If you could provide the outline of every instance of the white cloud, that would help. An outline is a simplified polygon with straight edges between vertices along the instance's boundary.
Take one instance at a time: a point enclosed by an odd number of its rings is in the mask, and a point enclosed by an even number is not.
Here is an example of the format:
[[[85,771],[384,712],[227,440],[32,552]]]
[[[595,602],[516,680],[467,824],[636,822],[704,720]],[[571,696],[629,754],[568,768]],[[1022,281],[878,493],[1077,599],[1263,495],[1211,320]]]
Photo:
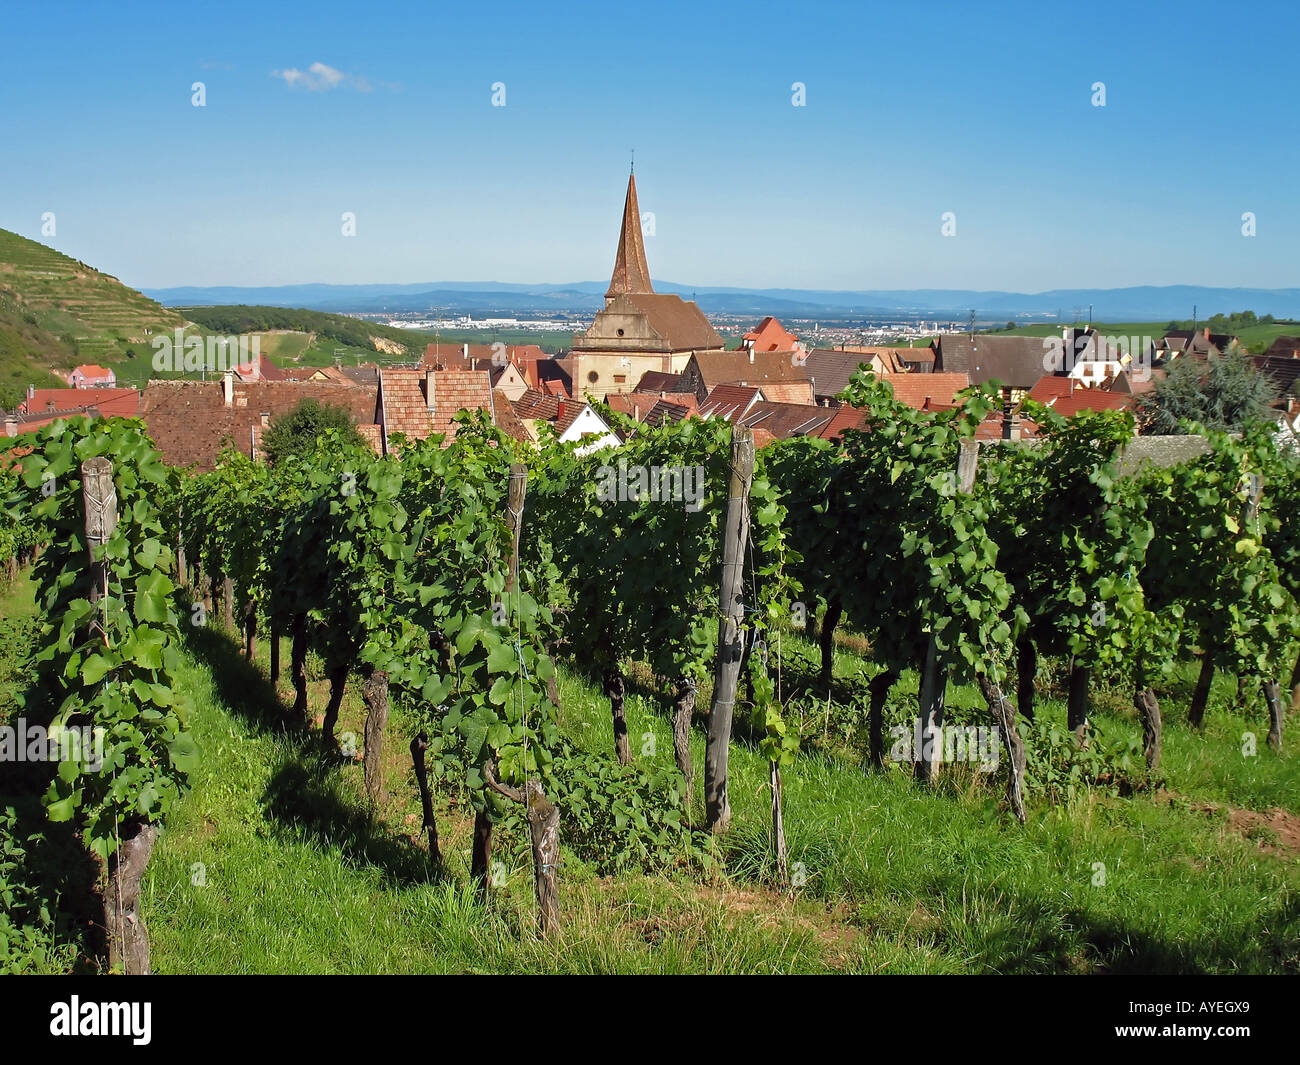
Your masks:
[[[370,92],[373,88],[365,77],[346,73],[316,60],[305,71],[295,68],[272,71],[272,76],[282,79],[291,88],[304,88],[310,91],[325,91],[343,86],[362,92]]]

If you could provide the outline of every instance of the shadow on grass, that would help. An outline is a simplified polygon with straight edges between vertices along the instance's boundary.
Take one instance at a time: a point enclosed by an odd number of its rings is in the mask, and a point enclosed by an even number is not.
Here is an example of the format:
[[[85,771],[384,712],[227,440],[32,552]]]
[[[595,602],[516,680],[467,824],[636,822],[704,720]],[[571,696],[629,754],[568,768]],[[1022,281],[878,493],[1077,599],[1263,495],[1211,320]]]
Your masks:
[[[302,839],[309,839],[338,850],[346,861],[379,869],[386,883],[400,885],[420,884],[444,879],[444,871],[433,866],[426,851],[390,832],[364,809],[357,807],[341,789],[335,761],[321,756],[303,758],[296,753],[287,757],[273,775],[263,795],[267,813],[279,832]]]
[[[287,837],[311,839],[327,847],[338,848],[346,860],[375,867],[389,884],[415,884],[443,878],[443,871],[432,864],[427,852],[389,829],[343,787],[341,767],[356,764],[335,752],[321,750],[321,733],[292,718],[291,710],[256,663],[249,663],[231,636],[215,627],[196,627],[184,633],[189,651],[209,669],[220,704],[261,733],[280,736],[282,756],[262,796],[265,815],[273,830]]]
[[[288,733],[306,738],[306,723],[292,719],[291,710],[280,698],[274,686],[255,662],[249,662],[240,651],[231,635],[214,626],[182,626],[181,633],[186,646],[194,656],[208,666],[217,695],[223,706],[252,726],[259,733]]]
[[[981,971],[1024,974],[1222,974],[1242,971],[1273,974],[1300,973],[1300,954],[1295,946],[1297,925],[1300,920],[1300,901],[1292,899],[1252,918],[1251,927],[1200,928],[1198,936],[1177,940],[1155,935],[1131,921],[1075,909],[1058,911],[1036,898],[1021,895],[998,901],[1017,918],[978,942]],[[964,885],[955,881],[945,887],[950,897],[959,897]],[[969,942],[954,945],[968,953]]]

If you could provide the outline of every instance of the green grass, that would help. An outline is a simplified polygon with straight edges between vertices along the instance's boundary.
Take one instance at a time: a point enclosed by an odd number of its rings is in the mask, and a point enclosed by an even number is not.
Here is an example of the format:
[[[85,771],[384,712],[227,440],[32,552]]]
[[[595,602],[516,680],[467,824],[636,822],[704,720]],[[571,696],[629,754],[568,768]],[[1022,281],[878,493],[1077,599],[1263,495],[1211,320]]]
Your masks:
[[[576,972],[984,972],[1027,973],[1300,972],[1300,859],[1242,836],[1229,824],[1230,807],[1300,811],[1300,759],[1260,748],[1252,759],[1241,755],[1241,732],[1264,733],[1263,707],[1234,710],[1235,680],[1222,676],[1214,687],[1203,736],[1182,721],[1194,676],[1190,665],[1161,694],[1166,718],[1164,790],[1115,799],[1092,793],[1055,808],[1031,798],[1028,824],[1018,827],[1002,808],[999,784],[948,766],[935,787],[922,787],[898,767],[874,774],[861,769],[861,732],[838,706],[823,721],[824,699],[805,702],[805,751],[784,776],[790,861],[801,863],[805,884],[790,898],[769,882],[767,767],[740,727],[731,755],[733,828],[721,848],[722,870],[603,878],[566,849],[560,876],[565,933],[548,944],[532,935],[531,876],[523,838],[498,829],[494,857],[506,863],[506,882],[482,909],[469,886],[470,817],[459,795],[441,793],[435,803],[447,869],[436,876],[426,863],[406,743],[415,722],[395,712],[383,756],[388,797],[372,812],[362,796],[360,764],[320,758],[317,734],[289,736],[273,727],[280,703],[260,667],[243,664],[229,638],[212,628],[195,635],[179,679],[204,758],[155,851],[145,882],[144,910],[158,972]],[[561,671],[562,729],[586,749],[613,757],[608,703],[586,676]],[[630,677],[627,716],[635,753],[654,737],[653,762],[672,764],[667,703],[643,686],[649,678],[638,668]],[[1105,728],[1137,734],[1139,726],[1123,692],[1098,686],[1093,714]],[[809,645],[787,633],[782,654],[784,686],[802,687]],[[835,655],[836,691],[843,695],[866,666],[846,642]],[[891,725],[915,710],[915,675],[897,685],[887,705]],[[948,694],[952,720],[975,720],[980,701],[973,689],[953,686]],[[1064,700],[1045,669],[1037,713],[1064,722]],[[338,733],[361,732],[363,709],[352,684],[344,703]],[[3,609],[33,609],[20,581]],[[313,671],[312,707],[323,706],[324,681]],[[692,740],[697,768],[703,765],[703,737],[697,726]]]

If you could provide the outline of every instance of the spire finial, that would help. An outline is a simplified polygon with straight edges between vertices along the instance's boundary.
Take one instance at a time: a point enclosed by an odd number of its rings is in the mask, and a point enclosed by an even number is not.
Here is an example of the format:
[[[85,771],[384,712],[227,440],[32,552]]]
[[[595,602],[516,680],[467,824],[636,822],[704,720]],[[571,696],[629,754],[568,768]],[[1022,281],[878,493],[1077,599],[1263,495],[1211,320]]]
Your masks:
[[[635,161],[635,148],[630,149],[631,157],[630,173],[634,173]]]

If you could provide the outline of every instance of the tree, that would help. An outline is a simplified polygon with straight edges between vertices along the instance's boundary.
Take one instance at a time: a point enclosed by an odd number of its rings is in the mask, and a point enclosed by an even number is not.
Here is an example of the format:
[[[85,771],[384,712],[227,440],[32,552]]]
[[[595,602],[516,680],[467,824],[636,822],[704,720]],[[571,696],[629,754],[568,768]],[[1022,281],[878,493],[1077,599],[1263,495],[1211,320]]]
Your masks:
[[[350,413],[343,408],[320,404],[316,399],[307,398],[300,401],[291,412],[273,419],[261,442],[262,449],[273,464],[291,455],[307,456],[311,453],[319,437],[332,427],[342,431],[348,444],[364,445],[364,440],[356,429]]]
[[[1220,357],[1210,356],[1203,362],[1187,354],[1172,361],[1167,376],[1136,401],[1138,421],[1145,433],[1178,434],[1186,432],[1185,422],[1193,422],[1209,430],[1239,431],[1252,424],[1267,421],[1272,403],[1277,397],[1277,389],[1269,378],[1258,372],[1242,352],[1234,350]]]

